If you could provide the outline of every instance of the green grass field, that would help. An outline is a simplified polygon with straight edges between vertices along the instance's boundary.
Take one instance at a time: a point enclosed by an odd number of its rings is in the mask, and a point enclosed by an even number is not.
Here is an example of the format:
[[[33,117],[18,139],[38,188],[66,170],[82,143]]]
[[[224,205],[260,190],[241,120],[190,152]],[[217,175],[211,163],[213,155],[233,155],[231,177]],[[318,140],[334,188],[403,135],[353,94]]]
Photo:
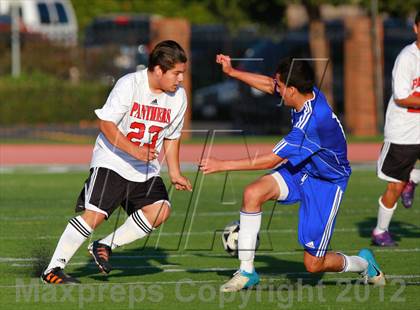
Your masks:
[[[195,178],[194,172],[189,175],[195,183],[195,193],[172,192],[173,211],[171,218],[147,240],[140,240],[124,248],[115,250],[112,257],[114,269],[109,276],[100,275],[87,253],[86,244],[78,251],[66,269],[68,273],[80,279],[83,284],[74,286],[50,286],[41,284],[37,275],[51,254],[69,218],[73,216],[74,203],[87,173],[80,172],[58,173],[52,174],[20,171],[0,174],[0,275],[0,303],[2,309],[44,309],[48,308],[73,309],[296,309],[419,309],[418,295],[420,284],[420,195],[418,190],[414,208],[408,211],[399,206],[390,228],[399,242],[399,247],[391,249],[374,248],[377,258],[388,277],[388,285],[382,288],[362,285],[355,274],[331,274],[311,275],[305,272],[302,262],[303,253],[297,241],[297,220],[298,206],[265,205],[260,247],[256,257],[256,267],[262,278],[261,284],[253,290],[221,294],[217,289],[237,269],[238,261],[223,252],[219,232],[229,222],[237,219],[243,187],[257,177],[258,173],[231,173],[225,182],[225,174],[219,174]],[[376,222],[377,200],[385,185],[377,179],[373,170],[354,172],[340,210],[331,245],[333,250],[354,254],[361,248],[370,246],[370,232]],[[103,224],[93,235],[93,241],[107,234],[125,220],[126,214],[115,212],[109,221]]]

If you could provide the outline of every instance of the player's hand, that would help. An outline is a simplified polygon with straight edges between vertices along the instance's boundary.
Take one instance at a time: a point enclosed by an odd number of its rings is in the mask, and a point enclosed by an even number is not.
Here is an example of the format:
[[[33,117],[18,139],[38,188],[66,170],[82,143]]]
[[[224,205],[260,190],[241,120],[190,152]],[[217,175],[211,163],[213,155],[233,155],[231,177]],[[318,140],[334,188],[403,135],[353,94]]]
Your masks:
[[[189,179],[186,177],[181,175],[177,175],[179,176],[171,177],[171,182],[175,187],[178,190],[185,190],[192,191],[192,186]]]
[[[137,152],[135,158],[139,160],[147,162],[158,158],[159,153],[157,152],[155,148],[151,148],[148,146],[140,146],[137,148]]]
[[[200,164],[200,169],[203,173],[204,174],[208,174],[217,172],[224,171],[223,166],[223,160],[217,160],[219,159],[208,157],[210,158],[203,159]]]
[[[233,70],[231,63],[230,56],[225,55],[221,54],[217,54],[219,55],[216,55],[216,63],[217,63],[222,65],[222,69],[224,73],[230,76]]]

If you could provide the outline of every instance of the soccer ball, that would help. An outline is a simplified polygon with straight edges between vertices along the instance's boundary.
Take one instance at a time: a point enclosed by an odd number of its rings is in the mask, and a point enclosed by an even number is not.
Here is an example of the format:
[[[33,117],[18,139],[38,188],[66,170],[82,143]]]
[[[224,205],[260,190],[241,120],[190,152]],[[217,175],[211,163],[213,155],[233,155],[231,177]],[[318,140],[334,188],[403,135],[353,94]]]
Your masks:
[[[240,222],[238,221],[234,221],[225,226],[224,230],[222,234],[222,241],[224,249],[229,255],[234,256],[238,256],[238,238],[240,226]],[[259,235],[257,236],[256,249],[257,249],[259,245]]]
[[[240,225],[239,227],[239,221],[234,221],[225,226],[224,230],[222,234],[222,240],[223,246],[225,250],[229,255],[233,256],[237,256],[238,254],[238,237]]]

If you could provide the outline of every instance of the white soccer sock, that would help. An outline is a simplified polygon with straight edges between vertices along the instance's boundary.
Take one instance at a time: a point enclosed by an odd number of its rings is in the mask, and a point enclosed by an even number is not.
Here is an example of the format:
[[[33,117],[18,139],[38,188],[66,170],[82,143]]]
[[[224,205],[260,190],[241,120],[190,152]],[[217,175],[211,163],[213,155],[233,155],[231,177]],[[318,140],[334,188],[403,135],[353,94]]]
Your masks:
[[[397,206],[397,202],[392,208],[386,208],[382,202],[382,195],[379,199],[378,217],[377,221],[377,225],[373,232],[375,234],[379,234],[388,231],[389,225],[392,218],[394,212]]]
[[[77,216],[77,217],[70,219],[69,222],[60,238],[50,262],[44,273],[46,273],[55,267],[59,267],[64,269],[66,265],[72,257],[77,250],[82,244],[89,236],[93,230],[83,219],[81,216]]]
[[[113,232],[106,237],[98,242],[109,246],[113,249],[130,243],[138,239],[142,238],[151,233],[153,229],[151,225],[141,210],[137,210],[136,212],[132,213],[120,227],[114,232]]]
[[[255,251],[258,233],[260,229],[261,224],[262,212],[254,213],[247,213],[240,211],[240,227],[238,237],[238,257],[241,262],[240,269],[246,272],[252,273],[254,270],[254,265],[253,263],[255,255]]]
[[[417,184],[419,184],[420,182],[420,169],[413,169],[410,174],[410,180]]]
[[[362,273],[366,271],[368,267],[368,263],[366,260],[359,256],[348,256],[342,253],[337,253],[343,256],[344,260],[344,265],[342,273],[343,272],[353,272]]]

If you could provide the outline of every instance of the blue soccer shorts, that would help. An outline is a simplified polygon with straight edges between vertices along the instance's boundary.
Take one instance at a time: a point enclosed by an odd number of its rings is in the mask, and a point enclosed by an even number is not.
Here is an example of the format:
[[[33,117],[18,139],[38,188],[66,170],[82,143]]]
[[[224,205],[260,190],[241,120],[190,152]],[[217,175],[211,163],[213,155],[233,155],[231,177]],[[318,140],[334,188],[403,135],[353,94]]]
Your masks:
[[[292,204],[300,202],[298,230],[298,240],[307,252],[316,257],[322,257],[326,254],[334,228],[337,215],[347,183],[348,179],[335,183],[312,177],[298,170],[294,170],[291,166],[286,164],[279,167],[270,173],[278,183],[280,190],[280,196],[277,201],[282,204]]]

